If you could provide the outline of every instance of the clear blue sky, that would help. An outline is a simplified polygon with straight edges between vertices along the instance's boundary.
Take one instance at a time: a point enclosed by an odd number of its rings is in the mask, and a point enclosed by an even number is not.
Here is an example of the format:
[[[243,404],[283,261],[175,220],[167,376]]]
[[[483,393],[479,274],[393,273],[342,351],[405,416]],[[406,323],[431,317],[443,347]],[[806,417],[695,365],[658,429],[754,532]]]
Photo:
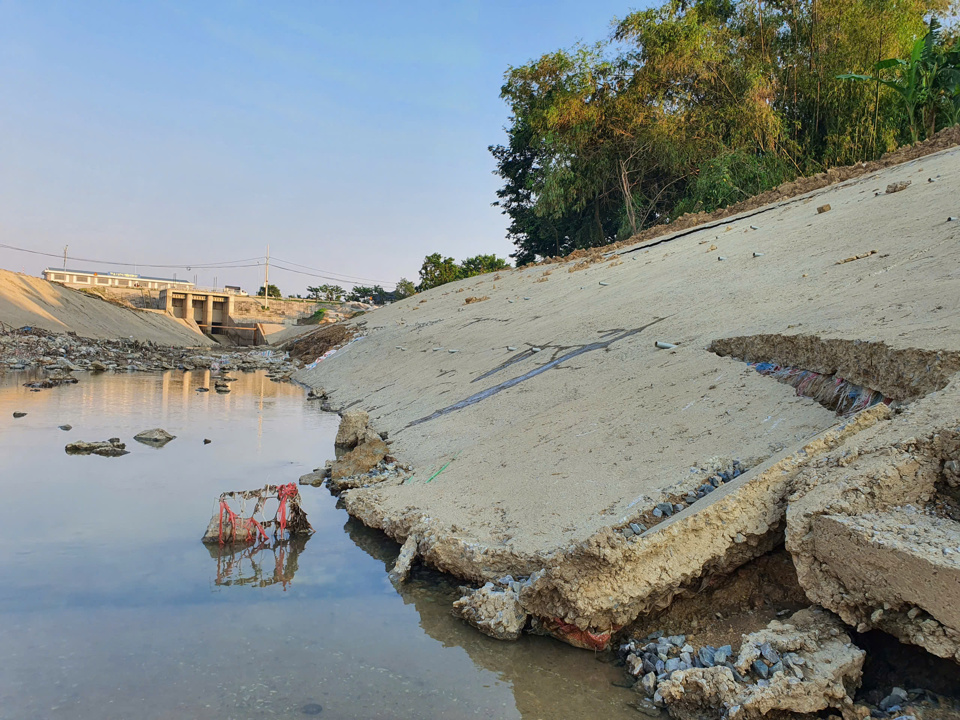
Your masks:
[[[270,244],[272,256],[353,277],[392,283],[401,276],[415,280],[424,255],[437,251],[460,259],[480,253],[509,254],[505,218],[490,205],[500,184],[486,146],[502,142],[508,113],[498,94],[505,69],[581,39],[590,42],[607,36],[612,18],[646,2],[608,1],[512,2],[47,2],[0,0],[0,243],[59,254],[68,243],[70,256],[141,264],[140,273],[197,278],[201,284],[239,284],[254,292],[262,279],[261,269],[210,270],[149,268],[147,264],[197,264],[256,257]],[[0,249],[0,267],[34,274],[63,261]],[[275,270],[270,276],[286,295],[325,281]],[[71,260],[69,266],[91,267],[93,263]]]

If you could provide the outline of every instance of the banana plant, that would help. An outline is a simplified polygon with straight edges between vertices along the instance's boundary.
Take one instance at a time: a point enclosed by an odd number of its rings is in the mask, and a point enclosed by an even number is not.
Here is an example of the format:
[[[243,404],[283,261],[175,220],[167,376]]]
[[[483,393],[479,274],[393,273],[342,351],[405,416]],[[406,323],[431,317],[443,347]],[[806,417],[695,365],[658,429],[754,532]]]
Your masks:
[[[955,46],[946,49],[941,43],[940,24],[936,19],[931,19],[929,32],[914,43],[909,60],[890,58],[876,63],[873,68],[876,74],[872,76],[853,73],[838,75],[837,79],[843,80],[880,83],[892,89],[900,96],[906,110],[912,141],[917,143],[919,136],[918,112],[926,133],[931,135],[935,131],[938,106],[942,106],[951,124],[956,124],[960,118],[960,50]],[[894,78],[885,76],[888,70],[893,70]]]

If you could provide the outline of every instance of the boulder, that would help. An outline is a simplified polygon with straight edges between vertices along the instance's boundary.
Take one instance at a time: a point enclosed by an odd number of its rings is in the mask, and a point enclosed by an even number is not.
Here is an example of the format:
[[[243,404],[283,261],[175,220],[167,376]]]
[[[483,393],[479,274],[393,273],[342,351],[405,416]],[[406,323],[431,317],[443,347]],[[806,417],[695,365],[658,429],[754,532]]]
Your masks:
[[[94,454],[106,457],[116,457],[129,454],[125,449],[125,444],[121,442],[117,438],[113,438],[106,441],[85,442],[81,441],[68,444],[64,447],[67,454],[74,455],[87,455]]]
[[[161,447],[177,437],[160,428],[155,428],[149,430],[143,431],[134,436],[135,441],[156,447]]]
[[[335,447],[342,449],[352,449],[368,440],[379,439],[379,435],[372,430],[369,425],[369,414],[364,411],[348,411],[343,414],[335,441]]]
[[[373,439],[367,440],[332,463],[331,470],[331,479],[337,480],[367,473],[378,466],[388,452],[388,445],[376,435]]]

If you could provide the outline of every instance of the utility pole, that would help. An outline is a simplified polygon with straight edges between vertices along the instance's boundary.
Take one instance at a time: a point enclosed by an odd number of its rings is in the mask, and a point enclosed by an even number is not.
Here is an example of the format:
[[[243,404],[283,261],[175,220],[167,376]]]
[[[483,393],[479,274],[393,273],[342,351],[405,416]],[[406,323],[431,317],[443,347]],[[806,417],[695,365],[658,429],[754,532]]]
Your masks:
[[[265,274],[264,289],[265,293],[264,298],[264,305],[269,308],[269,243],[267,246],[266,255]]]
[[[63,268],[65,271],[66,267],[67,257],[68,245],[65,245],[64,249],[63,262]]]

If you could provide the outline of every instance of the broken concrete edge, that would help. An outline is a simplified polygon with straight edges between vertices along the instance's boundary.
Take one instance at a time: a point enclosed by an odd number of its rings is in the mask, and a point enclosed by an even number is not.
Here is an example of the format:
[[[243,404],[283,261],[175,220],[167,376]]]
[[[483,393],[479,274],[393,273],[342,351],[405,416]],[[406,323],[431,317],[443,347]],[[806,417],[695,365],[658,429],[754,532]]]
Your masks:
[[[375,488],[346,489],[340,497],[349,514],[401,543],[416,536],[416,556],[434,568],[480,586],[507,576],[523,578],[516,600],[533,627],[577,646],[605,650],[619,629],[642,614],[668,606],[674,596],[709,576],[725,575],[783,542],[786,503],[794,478],[807,463],[891,414],[890,408],[880,404],[843,421],[789,452],[769,459],[722,486],[713,493],[639,535],[627,537],[611,525],[584,541],[545,556],[525,557],[510,550],[467,541],[450,528],[414,509],[388,517],[380,510]],[[356,411],[343,414],[341,448],[372,434],[367,413]],[[674,546],[680,536],[689,553],[677,554]],[[498,598],[495,603],[501,613],[506,600]],[[474,624],[482,630],[489,625],[478,619]]]
[[[863,632],[876,628],[942,657],[960,662],[960,623],[955,602],[960,593],[960,526],[955,522],[920,511],[937,495],[939,483],[950,484],[953,465],[960,457],[960,418],[939,418],[925,426],[932,428],[919,438],[908,436],[914,420],[899,417],[898,434],[872,432],[858,439],[859,446],[844,446],[821,458],[817,466],[807,467],[788,504],[786,546],[793,558],[799,582],[810,599],[838,614],[845,622]],[[917,410],[930,415],[935,402]],[[947,391],[956,397],[958,387]]]
[[[839,710],[845,719],[851,720],[868,716],[869,710],[854,706],[853,695],[860,685],[865,652],[853,644],[839,619],[821,608],[813,607],[799,611],[785,621],[772,621],[765,629],[744,636],[736,662],[672,671],[661,680],[651,672],[643,676],[642,688],[649,692],[654,706],[667,707],[672,718],[692,720],[707,716],[737,720],[753,720],[779,713],[817,713],[828,709]]]
[[[863,342],[841,339],[826,339],[813,335],[791,335],[771,334],[726,338],[713,341],[708,350],[722,357],[733,357],[748,363],[772,362],[782,366],[793,366],[828,376],[836,375],[855,385],[871,388],[898,402],[915,400],[928,394],[943,389],[960,369],[960,352],[927,350],[914,348],[894,349],[881,342]]]

